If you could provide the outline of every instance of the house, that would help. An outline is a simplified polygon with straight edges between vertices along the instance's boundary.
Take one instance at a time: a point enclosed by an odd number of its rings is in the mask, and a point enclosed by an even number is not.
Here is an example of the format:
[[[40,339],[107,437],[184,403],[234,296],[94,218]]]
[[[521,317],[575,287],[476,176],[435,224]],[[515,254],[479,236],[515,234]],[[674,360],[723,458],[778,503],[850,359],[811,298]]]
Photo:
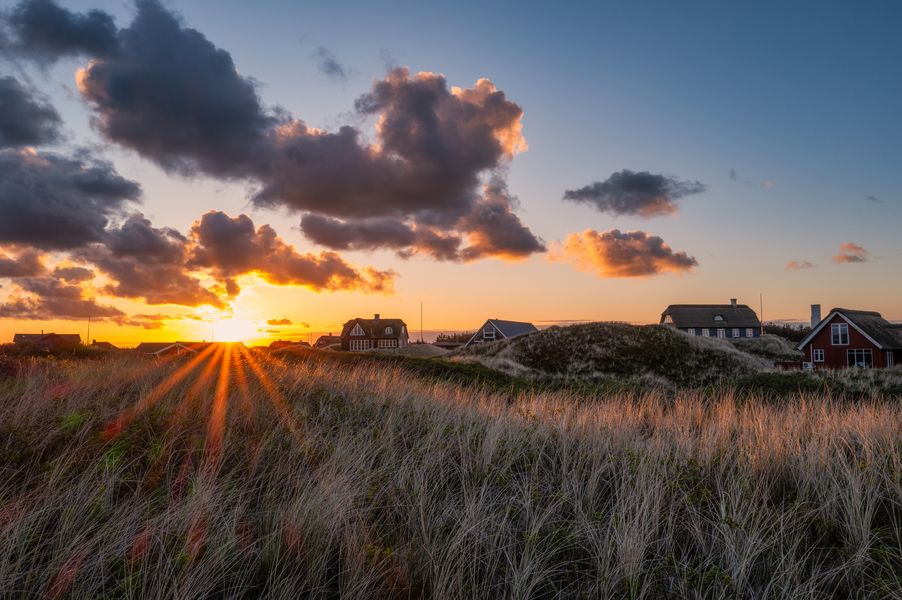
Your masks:
[[[407,346],[409,339],[406,323],[400,319],[382,319],[379,314],[375,314],[373,319],[354,318],[344,324],[340,337],[342,351],[362,351],[374,349],[388,349],[401,348]]]
[[[14,334],[13,342],[16,346],[43,352],[50,352],[72,350],[81,345],[81,339],[79,334],[67,334],[45,333],[41,332],[40,334]]]
[[[96,350],[107,351],[115,351],[119,348],[109,342],[103,341],[99,342],[95,340],[93,340],[89,347]]]
[[[334,346],[341,346],[341,336],[329,335],[323,335],[318,338],[314,343],[313,347],[319,349],[323,349]]]
[[[295,342],[288,340],[278,340],[272,342],[268,347],[269,350],[279,350],[287,348],[302,348],[300,347],[310,348],[310,344],[306,342],[302,341]]]
[[[902,364],[902,324],[890,323],[877,312],[839,308],[833,308],[826,318],[816,321],[820,316],[820,305],[812,305],[812,331],[797,347],[804,352],[804,359],[807,367],[817,369],[838,369],[855,367],[864,368],[882,368]]]
[[[660,320],[660,324],[668,325],[692,335],[707,337],[730,338],[750,338],[761,337],[761,323],[756,313],[748,306],[744,304],[737,304],[737,299],[731,299],[730,304],[677,304],[668,306],[662,314]]]
[[[492,342],[497,340],[506,339],[537,332],[538,330],[532,323],[494,319],[489,319],[479,328],[466,344],[466,348],[476,344]]]

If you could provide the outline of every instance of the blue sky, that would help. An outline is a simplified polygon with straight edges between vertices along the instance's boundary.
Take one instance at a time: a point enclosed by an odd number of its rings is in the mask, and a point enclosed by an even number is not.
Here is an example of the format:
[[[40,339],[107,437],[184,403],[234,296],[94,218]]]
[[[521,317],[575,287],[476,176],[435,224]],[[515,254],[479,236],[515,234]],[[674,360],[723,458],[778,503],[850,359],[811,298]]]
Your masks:
[[[387,63],[445,74],[450,85],[468,87],[485,76],[524,110],[523,133],[530,149],[511,160],[507,185],[520,201],[519,216],[549,245],[583,229],[641,229],[696,257],[700,266],[690,273],[635,279],[607,279],[537,255],[516,264],[490,259],[462,265],[398,259],[389,251],[346,253],[357,262],[392,268],[402,275],[395,299],[382,301],[391,310],[408,311],[426,296],[442,326],[464,328],[475,316],[457,314],[460,287],[505,285],[477,307],[535,320],[601,318],[651,322],[670,301],[724,301],[733,295],[755,305],[760,291],[772,302],[772,318],[805,318],[808,303],[853,304],[902,320],[902,198],[896,180],[902,160],[902,38],[895,29],[902,20],[902,4],[895,2],[760,2],[744,6],[715,2],[569,3],[457,3],[226,2],[165,2],[191,26],[231,54],[241,75],[255,78],[264,104],[283,107],[310,125],[332,131],[349,122],[372,134],[372,125],[353,113],[353,101],[384,75]],[[89,125],[90,114],[74,90],[73,71],[84,59],[64,59],[45,72],[28,64],[22,68],[60,111],[76,143],[102,143],[120,172],[140,182],[145,190],[144,211],[160,224],[186,230],[204,210],[245,211],[258,222],[268,222],[298,248],[316,249],[297,229],[298,215],[249,207],[246,186],[202,177],[193,180],[171,176],[134,153],[105,143]],[[682,199],[677,215],[652,218],[601,213],[588,206],[562,202],[563,191],[603,180],[620,169],[666,174],[707,184],[707,192]],[[100,8],[113,14],[122,28],[135,12],[130,2],[62,2],[72,11]],[[848,241],[866,247],[870,260],[861,264],[833,265],[830,258]],[[334,302],[342,310],[362,312],[373,303],[363,298],[337,300],[317,296],[304,304],[312,312]],[[349,73],[340,81],[320,73],[315,52],[326,47]],[[815,268],[789,273],[783,268],[789,260],[811,261]],[[536,285],[569,290],[567,298],[535,292]],[[274,303],[289,302],[287,290],[268,290]]]

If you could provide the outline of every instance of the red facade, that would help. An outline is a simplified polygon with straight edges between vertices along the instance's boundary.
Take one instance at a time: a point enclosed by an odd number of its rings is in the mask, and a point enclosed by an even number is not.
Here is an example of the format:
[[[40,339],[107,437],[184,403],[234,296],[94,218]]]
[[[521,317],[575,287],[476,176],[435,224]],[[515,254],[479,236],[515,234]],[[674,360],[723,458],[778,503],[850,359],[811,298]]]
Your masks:
[[[887,366],[888,355],[893,355],[893,350],[884,350],[880,348],[859,331],[848,321],[837,313],[804,347],[805,361],[812,363],[815,369],[829,368],[834,370],[856,366],[856,360],[861,361],[863,356],[870,356],[871,368],[882,368]],[[848,344],[834,344],[832,326],[834,324],[847,324],[848,336]],[[823,360],[815,360],[821,357],[819,351],[823,351]],[[888,360],[895,365],[894,357]],[[851,358],[849,350],[853,351]]]

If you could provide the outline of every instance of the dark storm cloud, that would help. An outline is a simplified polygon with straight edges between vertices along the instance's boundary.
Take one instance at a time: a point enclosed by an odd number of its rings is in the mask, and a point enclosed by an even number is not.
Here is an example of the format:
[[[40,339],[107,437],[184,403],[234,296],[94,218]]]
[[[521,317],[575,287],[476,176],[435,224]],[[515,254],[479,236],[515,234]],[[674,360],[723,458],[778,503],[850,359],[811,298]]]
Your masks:
[[[60,138],[59,130],[61,120],[56,110],[50,105],[37,97],[12,76],[0,77],[0,148],[17,148],[25,146],[35,146],[54,142]]]
[[[67,282],[70,283],[77,283],[89,281],[95,277],[94,273],[91,269],[75,266],[69,267],[58,267],[53,270],[51,274],[52,276]]]
[[[284,242],[268,224],[255,228],[251,219],[244,214],[233,218],[221,212],[210,211],[194,224],[191,231],[193,249],[188,265],[194,268],[207,268],[220,277],[228,277],[254,273],[271,283],[279,285],[301,285],[316,290],[360,289],[370,291],[391,291],[395,274],[390,271],[379,271],[371,268],[357,269],[333,252],[322,252],[318,255],[298,253],[294,247]]]
[[[76,75],[79,90],[96,111],[95,124],[107,138],[137,152],[168,170],[189,174],[200,172],[226,178],[245,177],[259,169],[257,162],[269,130],[278,120],[264,111],[252,82],[239,74],[229,53],[216,47],[199,32],[182,26],[176,17],[155,0],[139,0],[137,15],[129,27],[120,31],[121,49],[115,55],[93,61]]]
[[[13,38],[9,43],[16,52],[40,61],[51,62],[64,56],[75,55],[109,56],[118,50],[117,30],[111,15],[99,10],[92,10],[84,14],[74,13],[60,6],[51,0],[21,0],[6,18]]]
[[[0,304],[0,318],[42,319],[83,319],[89,317],[111,319],[124,318],[124,312],[112,306],[98,304],[94,299],[84,297],[84,291],[79,285],[70,285],[52,277],[34,277],[15,280],[19,291],[10,296],[7,302]]]
[[[659,237],[640,231],[622,232],[616,228],[602,233],[591,229],[580,233],[574,233],[568,236],[556,254],[556,258],[568,260],[582,268],[594,271],[604,277],[639,277],[656,275],[670,272],[674,273],[685,272],[699,265],[697,260],[683,252],[676,252]]]
[[[319,71],[326,76],[336,80],[346,80],[348,76],[348,69],[342,65],[332,51],[325,47],[321,46],[316,49],[313,56],[317,63]]]
[[[222,308],[225,304],[218,295],[205,287],[191,275],[185,264],[187,248],[187,239],[173,229],[155,228],[142,214],[131,215],[121,226],[112,229],[107,233],[103,244],[96,244],[78,253],[79,258],[93,263],[112,281],[102,291],[111,296],[142,299],[149,304],[175,304],[187,306],[209,305]]]
[[[514,259],[527,257],[531,254],[546,251],[545,247],[541,240],[534,236],[512,210],[519,202],[510,195],[503,180],[493,180],[485,186],[483,195],[470,214],[462,221],[463,229],[469,233],[470,245],[461,251],[461,257],[465,260],[472,260],[488,256],[495,256]]]
[[[34,277],[43,274],[45,269],[43,262],[41,253],[30,249],[22,250],[17,256],[9,256],[0,251],[0,278]]]
[[[301,229],[308,239],[318,244],[335,249],[350,250],[385,248],[395,248],[413,245],[418,237],[410,226],[397,220],[388,218],[379,218],[343,221],[314,213],[307,213],[301,220]]]
[[[688,195],[703,193],[707,187],[699,181],[685,181],[671,176],[626,170],[622,170],[613,174],[604,182],[597,182],[578,189],[565,191],[563,199],[591,205],[600,211],[615,215],[635,215],[646,217],[676,213],[678,208],[677,200]]]
[[[0,150],[0,243],[28,245],[43,249],[69,249],[83,246],[88,243],[102,240],[110,217],[120,213],[125,204],[140,199],[139,184],[121,177],[109,163],[68,158],[53,154],[28,151]]]

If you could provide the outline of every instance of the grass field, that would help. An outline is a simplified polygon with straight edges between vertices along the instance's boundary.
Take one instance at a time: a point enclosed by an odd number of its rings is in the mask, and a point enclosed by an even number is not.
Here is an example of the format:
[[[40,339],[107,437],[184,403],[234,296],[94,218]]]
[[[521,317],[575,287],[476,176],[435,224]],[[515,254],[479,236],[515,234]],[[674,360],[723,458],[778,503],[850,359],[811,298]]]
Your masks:
[[[776,402],[723,390],[590,396],[564,391],[538,391],[500,379],[460,380],[470,372],[400,360],[319,360],[313,351],[297,358],[223,346],[198,357],[160,362],[132,357],[80,360],[25,359],[0,369],[0,597],[101,598],[902,598],[902,406],[888,399],[849,401],[820,394],[801,394]]]

